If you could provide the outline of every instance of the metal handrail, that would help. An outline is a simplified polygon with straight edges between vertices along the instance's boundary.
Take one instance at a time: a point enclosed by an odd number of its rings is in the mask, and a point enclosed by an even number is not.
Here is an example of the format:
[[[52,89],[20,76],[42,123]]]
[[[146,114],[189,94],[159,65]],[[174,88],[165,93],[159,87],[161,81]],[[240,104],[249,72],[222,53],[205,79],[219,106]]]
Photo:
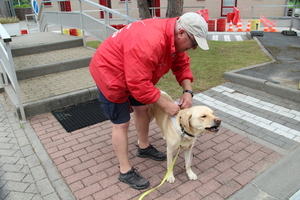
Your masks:
[[[85,45],[85,36],[84,38],[85,32],[94,37],[100,41],[102,41],[117,30],[110,25],[110,20],[109,15],[111,14],[119,18],[125,22],[130,23],[138,20],[137,19],[121,13],[117,11],[98,4],[93,2],[89,0],[78,0],[80,11],[63,12],[59,10],[57,11],[45,11],[43,2],[41,5],[41,10],[38,15],[38,19],[40,22],[40,31],[44,31],[48,28],[48,24],[52,24],[57,25],[61,27],[61,32],[63,32],[63,26],[81,29],[83,34],[84,43]],[[100,11],[104,11],[104,19],[97,19],[92,17],[85,13],[82,9],[82,5],[83,3],[91,5]],[[87,23],[84,23],[84,21],[94,24],[94,26],[92,29],[87,28]],[[66,0],[52,0],[46,2],[60,2]],[[96,32],[94,27],[98,27]],[[112,19],[115,20],[117,19]]]
[[[1,41],[0,46],[0,61],[1,63],[4,80],[4,85],[8,86],[8,79],[9,79],[15,92],[16,92],[20,110],[22,121],[26,122],[26,118],[24,109],[20,93],[20,89],[17,78],[13,60],[11,51],[10,42],[12,42],[12,40],[10,36],[1,24],[0,25],[0,35],[2,40],[5,45],[5,48],[3,45]]]
[[[124,25],[138,20],[138,19],[129,16],[129,10],[135,9],[133,8],[129,9],[126,3],[126,15],[118,11],[123,9],[114,10],[96,3],[89,0],[78,0],[79,4],[79,11],[64,12],[59,10],[57,11],[45,11],[44,3],[42,1],[40,11],[38,14],[38,18],[40,26],[40,31],[46,31],[49,24],[57,25],[61,27],[61,31],[63,34],[63,27],[70,27],[82,30],[82,33],[84,45],[86,44],[85,37],[85,32],[92,36],[100,41],[103,41],[111,34],[117,30],[109,24],[113,21],[124,21]],[[97,19],[86,13],[98,11],[104,12],[104,19]],[[89,7],[91,5],[95,8],[91,10],[82,10],[83,4],[88,4]],[[152,13],[157,9],[168,8],[166,7],[151,7],[150,9]],[[204,9],[204,6],[187,6],[186,8],[193,8]],[[65,0],[51,0],[46,2],[58,3]],[[114,16],[114,18],[109,18],[110,14]],[[89,24],[93,24],[92,30]],[[58,10],[60,7],[58,4]],[[97,28],[97,31],[94,30]]]

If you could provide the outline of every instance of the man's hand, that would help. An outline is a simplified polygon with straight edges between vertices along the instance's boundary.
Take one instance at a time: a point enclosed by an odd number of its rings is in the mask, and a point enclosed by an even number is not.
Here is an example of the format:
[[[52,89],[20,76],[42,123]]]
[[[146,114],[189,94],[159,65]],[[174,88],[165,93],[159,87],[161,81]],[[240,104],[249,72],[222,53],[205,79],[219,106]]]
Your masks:
[[[192,97],[190,93],[184,92],[186,93],[183,93],[180,99],[180,101],[178,105],[179,105],[181,109],[188,108],[192,107],[193,102],[192,101]]]
[[[164,110],[169,116],[172,116],[177,115],[180,109],[179,105],[178,105],[173,102],[170,102],[170,100],[167,106]]]
[[[192,103],[193,92],[191,95],[192,90],[191,81],[189,79],[185,79],[181,82],[182,90],[183,88],[183,93],[180,99],[179,105],[180,105],[182,109],[187,108],[188,108],[192,107],[193,101]]]
[[[174,116],[174,115],[178,114],[178,113],[180,109],[180,108],[177,104],[162,97],[161,97],[154,103],[158,106],[166,113],[170,116]]]

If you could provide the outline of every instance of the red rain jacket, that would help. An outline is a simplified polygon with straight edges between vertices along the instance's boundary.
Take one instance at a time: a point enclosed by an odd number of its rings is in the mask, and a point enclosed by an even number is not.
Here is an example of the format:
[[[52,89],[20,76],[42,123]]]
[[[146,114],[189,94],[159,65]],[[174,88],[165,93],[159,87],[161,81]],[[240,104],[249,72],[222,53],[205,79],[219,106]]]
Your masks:
[[[179,84],[185,79],[189,79],[193,82],[193,76],[190,67],[190,59],[186,53],[176,53],[174,43],[174,29],[177,18],[171,18],[163,19],[154,18],[132,23],[115,32],[100,45],[92,58],[89,68],[92,76],[96,84],[107,99],[112,102],[117,103],[122,103],[126,101],[130,95],[142,103],[149,104],[156,102],[160,95],[160,91],[154,86],[164,74],[165,74],[171,69]]]

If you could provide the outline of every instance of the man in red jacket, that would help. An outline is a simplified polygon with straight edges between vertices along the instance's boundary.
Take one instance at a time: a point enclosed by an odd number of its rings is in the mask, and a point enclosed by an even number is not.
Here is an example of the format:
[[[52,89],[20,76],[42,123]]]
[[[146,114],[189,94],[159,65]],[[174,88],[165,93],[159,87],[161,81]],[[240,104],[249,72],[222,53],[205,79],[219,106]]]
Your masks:
[[[142,157],[149,157],[155,160],[161,161],[166,159],[166,155],[156,149],[149,143],[148,136],[149,126],[148,109],[148,105],[154,103],[171,116],[176,115],[181,108],[187,108],[192,106],[192,96],[193,98],[192,86],[193,76],[190,67],[190,59],[185,52],[189,49],[196,49],[198,45],[205,50],[209,49],[206,39],[207,33],[207,23],[199,14],[190,12],[179,17],[162,19],[155,18],[138,21],[130,24],[115,32],[100,45],[93,57],[90,64],[90,72],[99,90],[99,100],[103,111],[107,118],[113,123],[112,132],[112,141],[113,147],[120,165],[119,180],[128,184],[135,189],[144,189],[149,185],[149,181],[138,174],[137,170],[130,165],[128,157],[128,140],[127,135],[130,119],[131,107],[134,111],[133,116],[139,142],[139,146],[137,152],[137,156]],[[171,69],[179,84],[184,90],[179,102],[179,106],[172,102],[166,100],[160,96],[160,90],[154,86],[165,73]]]

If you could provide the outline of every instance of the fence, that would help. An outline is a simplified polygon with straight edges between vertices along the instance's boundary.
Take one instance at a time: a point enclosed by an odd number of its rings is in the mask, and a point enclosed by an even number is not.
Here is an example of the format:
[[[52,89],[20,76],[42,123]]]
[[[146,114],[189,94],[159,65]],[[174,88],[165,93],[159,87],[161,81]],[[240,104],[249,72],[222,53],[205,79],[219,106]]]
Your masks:
[[[133,22],[137,20],[137,19],[128,16],[117,11],[95,3],[88,0],[78,0],[80,10],[78,11],[67,12],[57,11],[44,11],[43,3],[42,2],[40,12],[38,18],[40,22],[40,31],[46,31],[49,24],[53,24],[56,25],[61,26],[61,30],[64,27],[69,27],[78,29],[82,30],[83,38],[85,37],[85,32],[97,39],[103,41],[111,34],[117,30],[111,26],[111,20],[116,21],[117,19],[119,23],[125,24]],[[98,12],[103,10],[104,15],[104,19],[96,19],[87,13],[94,12]],[[88,4],[89,6],[93,6],[96,10],[83,10],[83,4]],[[60,3],[61,1],[55,0],[50,1]],[[111,16],[115,16],[112,19]]]
[[[300,21],[300,18],[294,16],[296,10],[300,8],[300,6],[298,5],[259,5],[255,6],[252,6],[252,11],[251,13],[252,19],[259,19],[261,15],[271,20],[275,20],[276,22],[276,26],[281,27],[287,27],[294,28],[292,27],[299,29],[300,27],[297,27],[298,21]]]
[[[66,0],[52,0],[46,2],[50,2],[55,3],[56,1],[58,5],[57,7],[58,11],[45,11],[44,5],[42,2],[40,11],[38,15],[38,19],[40,22],[40,31],[46,31],[49,24],[53,24],[61,26],[79,29],[83,31],[83,39],[85,36],[85,32],[97,39],[103,41],[111,34],[117,30],[110,25],[121,24],[127,24],[132,22],[137,21],[137,18],[130,17],[129,14],[130,10],[137,10],[137,8],[129,8],[127,2],[123,5],[127,6],[123,9],[114,10],[98,4],[88,0],[78,0],[79,6],[79,11],[63,12],[58,10],[60,9],[59,3]],[[153,16],[155,16],[155,10],[159,8],[164,18],[168,7],[153,7],[149,9]],[[183,9],[187,11],[189,10],[204,9],[204,6],[188,6]],[[104,19],[95,19],[95,11],[98,14],[103,11]],[[90,8],[84,10],[83,8]]]
[[[3,42],[0,43],[0,64],[2,68],[3,78],[3,80],[1,79],[2,82],[4,82],[4,85],[8,85],[9,80],[10,81],[12,86],[15,91],[17,95],[18,102],[21,115],[22,121],[26,121],[26,118],[24,109],[23,104],[21,98],[19,85],[18,83],[16,74],[13,60],[10,46],[11,38],[7,32],[2,25],[1,23],[0,26],[0,35]]]

